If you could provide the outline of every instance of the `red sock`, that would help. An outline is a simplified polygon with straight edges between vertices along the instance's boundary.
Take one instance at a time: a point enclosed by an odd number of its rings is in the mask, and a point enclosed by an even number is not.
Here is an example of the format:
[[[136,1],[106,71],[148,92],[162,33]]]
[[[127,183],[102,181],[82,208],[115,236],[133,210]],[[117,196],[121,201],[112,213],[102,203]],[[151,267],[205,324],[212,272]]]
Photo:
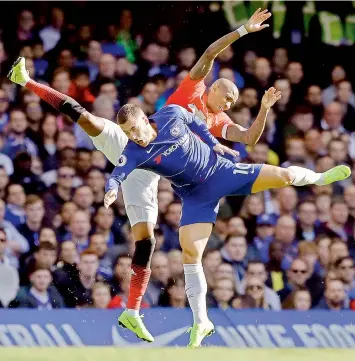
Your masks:
[[[139,310],[141,306],[142,299],[147,287],[149,280],[151,272],[150,268],[146,268],[132,264],[132,275],[130,285],[130,290],[128,298],[127,307],[128,309]]]
[[[27,88],[34,92],[36,94],[43,100],[51,105],[56,109],[58,110],[61,103],[67,99],[68,97],[65,95],[49,87],[31,80],[29,80],[25,86]]]

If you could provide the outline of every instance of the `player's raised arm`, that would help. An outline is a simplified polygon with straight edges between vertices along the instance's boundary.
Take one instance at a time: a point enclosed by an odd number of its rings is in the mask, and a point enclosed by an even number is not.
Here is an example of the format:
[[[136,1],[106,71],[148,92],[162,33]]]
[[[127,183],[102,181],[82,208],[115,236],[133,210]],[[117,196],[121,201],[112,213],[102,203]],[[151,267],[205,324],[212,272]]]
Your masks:
[[[54,107],[56,110],[69,117],[81,127],[89,136],[94,137],[98,136],[103,131],[105,120],[102,118],[97,117],[90,113],[72,98],[49,87],[34,81],[29,76],[25,66],[25,58],[20,57],[12,67],[7,77],[13,82],[29,89],[39,96],[43,100]]]
[[[137,166],[137,159],[133,156],[127,156],[126,154],[122,154],[118,161],[118,165],[115,167],[106,183],[105,188],[104,206],[107,208],[117,199],[118,191],[122,183],[127,177]]]
[[[256,32],[261,30],[269,26],[268,24],[261,24],[265,21],[272,15],[267,9],[261,11],[260,7],[251,17],[246,24],[242,26],[236,30],[224,36],[213,43],[209,46],[201,57],[198,61],[190,71],[190,79],[197,80],[205,78],[212,68],[214,60],[218,55],[221,52],[235,41],[244,35],[252,32]]]
[[[258,141],[264,130],[267,117],[269,110],[281,97],[281,92],[277,91],[275,88],[271,87],[265,93],[263,97],[261,102],[261,106],[258,114],[255,120],[248,130],[247,129],[237,124],[230,124],[227,129],[226,138],[227,140],[235,142],[239,142],[250,145],[255,145]]]

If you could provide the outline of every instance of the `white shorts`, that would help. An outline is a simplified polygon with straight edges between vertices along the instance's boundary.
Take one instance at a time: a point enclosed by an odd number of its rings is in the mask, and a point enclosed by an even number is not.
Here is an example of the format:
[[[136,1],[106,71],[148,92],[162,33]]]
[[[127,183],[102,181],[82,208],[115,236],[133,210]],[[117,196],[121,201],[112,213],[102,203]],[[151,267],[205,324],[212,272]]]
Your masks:
[[[132,226],[140,222],[150,222],[156,224],[158,213],[157,190],[160,177],[154,173],[146,170],[137,169],[132,172],[122,184],[123,197],[127,214],[131,225]],[[113,165],[117,165],[118,160],[122,153],[127,143],[128,139],[119,126],[113,122],[105,119],[105,124],[104,129],[101,134],[96,137],[91,137],[95,147],[103,153]]]

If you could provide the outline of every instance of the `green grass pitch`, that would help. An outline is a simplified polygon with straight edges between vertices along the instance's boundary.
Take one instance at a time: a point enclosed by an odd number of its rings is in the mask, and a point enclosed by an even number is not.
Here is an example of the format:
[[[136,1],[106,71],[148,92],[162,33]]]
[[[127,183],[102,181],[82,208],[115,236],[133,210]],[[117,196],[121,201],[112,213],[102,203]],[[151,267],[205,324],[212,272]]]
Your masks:
[[[321,349],[317,350],[313,349],[260,349],[256,350],[246,349],[215,348],[207,347],[192,350],[184,348],[116,348],[111,348],[88,347],[84,348],[0,348],[0,360],[9,361],[319,361],[334,361],[338,360],[345,361],[355,361],[355,350],[331,349]]]

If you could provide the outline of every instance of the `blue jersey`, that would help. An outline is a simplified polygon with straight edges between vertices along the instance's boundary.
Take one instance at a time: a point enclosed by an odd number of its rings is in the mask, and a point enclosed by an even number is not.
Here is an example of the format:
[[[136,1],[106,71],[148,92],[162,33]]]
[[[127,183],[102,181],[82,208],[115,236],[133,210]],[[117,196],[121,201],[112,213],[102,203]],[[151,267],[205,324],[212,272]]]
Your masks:
[[[106,190],[117,189],[129,174],[136,168],[150,170],[169,179],[173,185],[178,194],[184,194],[199,184],[203,183],[213,174],[218,158],[216,153],[210,148],[219,143],[210,133],[205,123],[182,107],[174,104],[164,107],[148,119],[156,124],[158,134],[154,141],[144,148],[131,141],[129,141],[120,158],[108,182],[108,186]]]
[[[240,194],[247,194],[251,192],[252,186],[260,171],[261,165],[240,164],[221,157],[214,152],[213,148],[218,142],[209,132],[205,123],[183,108],[176,105],[165,106],[149,119],[156,124],[158,134],[154,141],[144,148],[131,141],[129,141],[112,174],[107,183],[106,191],[117,190],[128,175],[136,168],[150,170],[163,176],[170,180],[176,193],[181,197],[183,206],[180,226],[196,223],[214,223],[217,214],[219,200],[227,195]]]

